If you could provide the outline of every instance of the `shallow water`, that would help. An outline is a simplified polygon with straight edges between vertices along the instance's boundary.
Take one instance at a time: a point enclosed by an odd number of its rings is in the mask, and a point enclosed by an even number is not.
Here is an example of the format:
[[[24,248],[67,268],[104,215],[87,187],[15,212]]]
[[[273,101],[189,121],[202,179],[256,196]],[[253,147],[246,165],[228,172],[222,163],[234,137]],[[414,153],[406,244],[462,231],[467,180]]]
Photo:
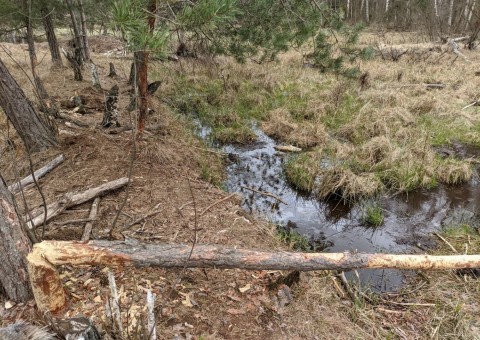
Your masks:
[[[385,222],[381,227],[369,228],[360,222],[361,208],[358,204],[347,205],[337,201],[320,201],[312,197],[301,195],[286,183],[281,165],[288,156],[274,150],[276,143],[259,129],[255,129],[259,141],[248,146],[236,145],[223,146],[223,151],[234,155],[235,161],[227,167],[228,178],[226,184],[228,191],[242,193],[244,197],[243,206],[247,210],[280,225],[296,225],[296,231],[305,236],[314,238],[325,245],[327,252],[340,252],[347,251],[371,253],[375,252],[402,253],[423,253],[427,249],[435,246],[435,240],[432,236],[432,232],[439,230],[445,218],[456,209],[461,208],[470,211],[477,211],[480,204],[480,188],[477,177],[468,183],[460,186],[440,186],[433,190],[420,190],[409,194],[392,197],[384,196],[381,201],[385,216]],[[358,270],[360,282],[375,291],[391,291],[400,288],[407,273],[396,270]],[[461,157],[477,156],[478,150],[469,149],[454,145],[453,149],[443,151],[452,152]],[[277,195],[287,204],[279,203],[273,198],[260,195],[244,188],[244,186]],[[204,137],[208,136],[208,129],[203,128],[200,134]],[[348,273],[351,279],[357,279],[352,273]]]

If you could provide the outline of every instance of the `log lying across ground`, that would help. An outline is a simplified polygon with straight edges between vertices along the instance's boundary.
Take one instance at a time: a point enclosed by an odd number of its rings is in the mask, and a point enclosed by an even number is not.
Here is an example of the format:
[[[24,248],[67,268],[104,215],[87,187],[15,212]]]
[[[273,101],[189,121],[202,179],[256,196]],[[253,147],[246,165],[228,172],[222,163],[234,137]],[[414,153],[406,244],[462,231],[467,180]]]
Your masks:
[[[39,169],[34,172],[35,179],[37,180],[52,170],[64,161],[64,156],[60,155],[48,163],[43,167]],[[9,191],[15,194],[28,185],[34,182],[32,174],[17,182],[12,184],[8,186]]]
[[[47,221],[63,212],[70,207],[84,203],[96,197],[101,196],[110,191],[115,190],[126,185],[128,182],[128,178],[122,178],[105,183],[97,187],[80,192],[70,192],[65,194],[57,201],[48,205],[47,206],[47,214],[46,219]],[[37,215],[33,214],[34,216],[32,220],[27,221],[27,226],[32,229],[40,225],[44,222],[44,209],[38,209],[39,213]]]
[[[160,267],[164,268],[177,267],[218,268],[235,268],[253,270],[297,270],[302,271],[325,270],[342,270],[370,268],[421,269],[425,270],[438,269],[471,268],[480,267],[480,255],[437,256],[423,255],[411,255],[344,253],[314,253],[268,252],[245,249],[238,249],[209,245],[197,245],[188,261],[191,246],[180,244],[160,244],[128,243],[121,241],[92,241],[85,243],[62,241],[44,241],[34,245],[33,250],[28,256],[28,266],[32,287],[37,305],[41,310],[60,311],[66,304],[66,297],[59,274],[54,266],[67,264],[72,265],[104,265],[117,268],[130,267]]]

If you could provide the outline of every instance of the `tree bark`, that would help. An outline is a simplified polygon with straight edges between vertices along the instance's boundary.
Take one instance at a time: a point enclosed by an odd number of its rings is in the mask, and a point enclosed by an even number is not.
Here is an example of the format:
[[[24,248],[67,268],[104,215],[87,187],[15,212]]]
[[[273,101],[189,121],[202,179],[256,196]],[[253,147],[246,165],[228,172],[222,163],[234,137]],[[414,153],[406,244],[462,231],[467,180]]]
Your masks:
[[[31,248],[30,242],[23,229],[19,220],[13,204],[13,198],[0,176],[0,273],[0,282],[9,298],[17,302],[25,302],[32,298],[32,293],[29,281],[26,258]]]
[[[42,105],[44,108],[43,100],[48,98],[49,96],[44,86],[42,81],[38,75],[36,69],[38,62],[35,49],[33,30],[31,20],[31,0],[23,0],[23,7],[27,14],[25,17],[26,32],[26,36],[31,66],[32,74],[34,81],[37,94]]]
[[[16,81],[11,75],[0,59],[0,104],[10,121],[23,141],[28,151],[35,152],[56,145],[57,141],[55,131],[53,126],[47,126],[46,122],[39,116]]]
[[[87,61],[91,59],[90,54],[88,42],[88,35],[86,22],[86,18],[84,10],[84,1],[82,0],[77,0],[77,2],[79,6],[79,8],[81,23],[82,38],[84,50],[84,54]]]
[[[55,32],[52,18],[51,13],[46,7],[41,9],[42,19],[43,24],[47,39],[52,60],[54,67],[62,67],[63,64],[58,43]]]
[[[109,128],[113,126],[118,127],[120,126],[118,119],[118,111],[117,107],[118,99],[119,89],[118,85],[114,85],[109,91],[106,97],[105,107],[103,119],[101,125],[105,128]]]
[[[85,53],[84,41],[80,33],[80,26],[79,26],[74,7],[71,0],[65,0],[70,13],[71,20],[72,22],[72,26],[74,33],[74,38],[75,44],[74,49],[80,49],[81,59],[80,63],[81,62],[80,66],[82,66],[83,62],[87,60]]]
[[[209,245],[196,245],[190,257],[191,246],[180,244],[148,244],[137,242],[133,243],[120,241],[92,241],[85,243],[62,241],[44,241],[34,245],[33,251],[28,255],[28,267],[35,299],[40,310],[60,311],[67,301],[60,277],[54,266],[63,265],[105,265],[118,268],[129,267],[155,267],[170,268],[174,267],[203,268],[235,268],[251,270],[294,270],[303,271],[326,270],[345,270],[365,268],[390,268],[412,270],[421,270],[467,268],[476,268],[480,266],[480,255],[433,256],[425,255],[364,254],[360,253],[313,253],[269,252]]]
[[[146,51],[138,51],[138,76],[137,83],[139,96],[138,101],[139,105],[138,126],[138,137],[142,138],[145,128],[145,124],[148,108],[148,57],[149,53]]]
[[[145,128],[145,122],[148,110],[148,64],[149,52],[145,49],[138,52],[139,61],[138,64],[138,76],[137,83],[139,95],[139,105],[138,128],[138,138],[142,138]],[[150,31],[153,32],[155,25],[156,0],[149,0],[147,9],[149,14],[148,15],[147,21]]]
[[[79,81],[83,81],[83,77],[81,67],[81,56],[79,56],[76,52],[80,50],[77,46],[75,49],[75,56],[71,54],[72,53],[65,51],[62,47],[62,51],[64,55],[67,59],[74,72],[74,80]]]

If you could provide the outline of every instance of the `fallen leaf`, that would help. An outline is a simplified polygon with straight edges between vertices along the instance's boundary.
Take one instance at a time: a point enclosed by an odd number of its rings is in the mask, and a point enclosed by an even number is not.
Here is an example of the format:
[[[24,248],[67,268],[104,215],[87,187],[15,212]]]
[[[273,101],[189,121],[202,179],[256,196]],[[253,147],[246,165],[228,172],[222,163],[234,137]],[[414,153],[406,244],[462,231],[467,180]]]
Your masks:
[[[14,305],[15,307],[15,302],[11,300],[7,300],[9,301],[6,301],[4,306],[6,310],[7,310],[13,307]]]
[[[103,302],[102,301],[102,297],[100,296],[96,296],[93,301],[97,303]]]
[[[191,301],[190,295],[185,293],[179,292],[181,295],[185,297],[185,298],[186,299],[182,300],[182,304],[186,306],[187,307],[192,307],[194,306]]]
[[[246,286],[239,288],[239,290],[242,294],[243,293],[251,289],[251,285],[249,284],[246,285]]]

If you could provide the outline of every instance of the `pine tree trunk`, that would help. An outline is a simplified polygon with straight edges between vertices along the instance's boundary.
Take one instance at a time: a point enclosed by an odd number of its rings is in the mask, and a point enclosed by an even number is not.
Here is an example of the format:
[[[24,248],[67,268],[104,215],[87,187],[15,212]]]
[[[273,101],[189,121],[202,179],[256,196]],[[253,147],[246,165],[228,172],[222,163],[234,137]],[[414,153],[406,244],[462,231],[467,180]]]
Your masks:
[[[138,77],[137,81],[139,96],[139,106],[138,129],[138,137],[142,138],[145,127],[145,122],[148,109],[148,59],[149,55],[148,51],[144,50],[138,52]],[[151,33],[154,30],[155,26],[156,0],[149,0],[148,8],[147,9],[149,14],[147,22]]]
[[[82,60],[81,59],[82,64],[79,66],[82,66],[84,61],[86,60],[84,44],[83,39],[80,34],[80,30],[74,8],[71,0],[65,0],[67,4],[67,6],[69,10],[72,23],[72,27],[74,32],[74,38],[75,44],[74,49],[80,49]]]
[[[77,0],[79,7],[81,23],[82,38],[84,51],[84,54],[87,61],[91,59],[90,54],[88,42],[88,35],[86,22],[86,18],[84,10],[84,4],[83,0]]]
[[[27,41],[30,60],[31,65],[32,75],[34,80],[36,91],[40,100],[46,99],[49,97],[47,92],[44,86],[42,81],[38,75],[36,69],[38,62],[36,55],[35,47],[34,42],[33,30],[31,22],[31,0],[24,0],[23,3],[24,9],[28,14],[25,18],[26,29],[27,31],[26,37]]]
[[[45,7],[41,9],[42,19],[43,24],[47,39],[51,55],[52,61],[55,67],[62,67],[63,63],[61,57],[60,51],[56,36],[52,19],[51,12]]]
[[[30,242],[23,230],[15,210],[12,196],[0,176],[0,271],[0,282],[4,289],[9,299],[18,302],[25,302],[32,298],[32,294],[28,275],[26,258],[31,248]]]
[[[0,104],[10,121],[23,141],[27,149],[32,152],[42,150],[57,144],[56,136],[53,128],[50,128],[41,118],[37,113],[14,78],[11,75],[0,58]]]
[[[138,58],[137,63],[138,67],[137,72],[138,75],[137,82],[139,96],[138,101],[139,105],[138,128],[138,137],[141,138],[144,132],[145,126],[146,117],[148,109],[148,81],[147,77],[148,73],[148,51],[137,51]]]

